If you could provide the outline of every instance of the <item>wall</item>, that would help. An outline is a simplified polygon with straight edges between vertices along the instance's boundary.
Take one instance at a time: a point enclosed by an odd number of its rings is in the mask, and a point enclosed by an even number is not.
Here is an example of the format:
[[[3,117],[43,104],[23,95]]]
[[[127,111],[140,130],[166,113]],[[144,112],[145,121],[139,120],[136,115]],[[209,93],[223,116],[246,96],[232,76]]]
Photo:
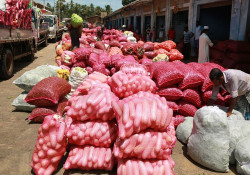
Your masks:
[[[248,33],[250,36],[250,2],[248,6],[248,11],[247,22],[246,31],[246,35],[245,40],[248,40]]]

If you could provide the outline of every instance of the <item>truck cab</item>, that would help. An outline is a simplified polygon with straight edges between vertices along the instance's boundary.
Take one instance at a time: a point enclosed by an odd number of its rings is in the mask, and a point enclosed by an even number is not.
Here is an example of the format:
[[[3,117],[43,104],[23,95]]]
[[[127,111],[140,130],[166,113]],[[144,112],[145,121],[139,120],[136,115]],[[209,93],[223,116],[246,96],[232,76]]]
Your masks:
[[[47,22],[49,26],[49,34],[48,38],[51,39],[55,40],[53,41],[56,42],[57,40],[57,39],[62,37],[64,27],[59,25],[59,20],[57,16],[55,15],[42,15],[43,19],[43,20],[46,24]]]

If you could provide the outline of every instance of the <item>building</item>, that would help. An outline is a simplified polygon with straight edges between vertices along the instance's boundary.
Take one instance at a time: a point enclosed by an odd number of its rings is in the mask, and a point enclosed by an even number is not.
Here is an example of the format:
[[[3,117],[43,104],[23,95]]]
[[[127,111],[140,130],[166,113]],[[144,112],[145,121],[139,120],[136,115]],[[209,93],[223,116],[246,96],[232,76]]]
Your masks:
[[[51,15],[53,14],[49,9],[48,7],[42,4],[35,1],[32,1],[32,6],[36,7],[40,9],[42,10],[40,11],[44,14]]]
[[[156,27],[156,33],[158,34],[161,25],[165,25],[165,35],[167,38],[167,32],[172,25],[176,31],[176,42],[179,42],[182,37],[184,26],[188,26],[190,31],[195,32],[196,25],[196,21],[200,21],[201,25],[208,25],[210,28],[210,37],[214,40],[224,40],[228,39],[235,40],[247,40],[247,35],[250,31],[250,0],[137,0],[115,11],[104,18],[106,27],[111,29],[112,27],[119,28],[125,24],[126,26],[133,25],[134,30],[141,34],[145,34],[145,29],[147,25],[154,26]]]
[[[89,17],[85,20],[89,23],[90,23],[95,26],[100,26],[104,24],[104,19],[107,15],[107,12],[101,12],[100,16],[97,15],[92,17]]]

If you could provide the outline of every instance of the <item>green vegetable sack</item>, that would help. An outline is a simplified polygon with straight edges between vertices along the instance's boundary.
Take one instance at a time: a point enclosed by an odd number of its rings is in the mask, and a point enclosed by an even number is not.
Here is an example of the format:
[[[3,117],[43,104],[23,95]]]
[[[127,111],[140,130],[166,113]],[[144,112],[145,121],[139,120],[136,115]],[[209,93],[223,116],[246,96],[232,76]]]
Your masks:
[[[81,27],[83,23],[83,19],[78,15],[74,13],[73,13],[71,17],[71,23],[72,27],[76,28]]]

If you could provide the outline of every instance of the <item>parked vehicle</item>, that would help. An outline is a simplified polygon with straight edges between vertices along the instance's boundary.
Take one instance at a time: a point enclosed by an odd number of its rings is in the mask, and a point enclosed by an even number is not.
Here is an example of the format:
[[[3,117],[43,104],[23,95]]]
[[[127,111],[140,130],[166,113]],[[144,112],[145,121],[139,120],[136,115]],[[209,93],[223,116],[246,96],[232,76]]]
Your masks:
[[[37,47],[42,44],[43,46],[47,46],[47,41],[49,33],[48,26],[46,23],[42,23],[40,20],[41,15],[37,11],[35,7],[32,8],[31,17],[31,27],[30,29],[22,28],[14,28],[9,26],[1,25],[0,26],[0,77],[4,79],[9,79],[13,74],[14,60],[24,57],[25,57],[29,60],[27,61],[32,61],[34,58],[34,54],[37,50]]]
[[[49,39],[51,39],[55,42],[57,42],[58,39],[61,39],[64,31],[64,26],[60,25],[59,24],[59,20],[57,16],[55,15],[42,15],[43,19],[43,21],[49,24]]]
[[[63,22],[62,20],[64,27],[64,32],[67,32],[68,30],[67,25],[66,27],[67,23],[70,23],[71,19],[72,18],[63,18]]]

